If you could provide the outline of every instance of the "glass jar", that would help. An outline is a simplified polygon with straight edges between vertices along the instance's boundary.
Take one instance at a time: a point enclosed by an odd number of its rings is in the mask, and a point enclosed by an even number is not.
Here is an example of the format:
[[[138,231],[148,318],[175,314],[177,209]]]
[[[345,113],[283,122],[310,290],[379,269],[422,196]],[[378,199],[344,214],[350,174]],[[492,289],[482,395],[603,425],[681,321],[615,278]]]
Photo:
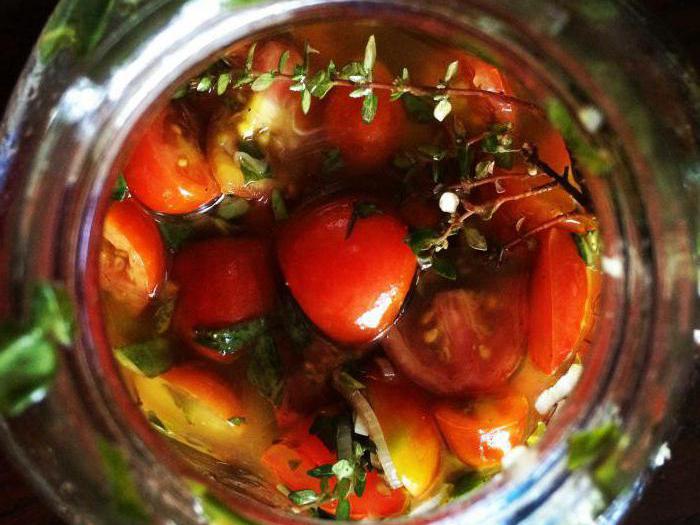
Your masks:
[[[131,129],[152,104],[171,95],[174,88],[228,44],[286,23],[336,18],[371,17],[476,50],[528,84],[565,136],[589,182],[603,237],[603,283],[598,326],[583,379],[537,446],[470,499],[401,521],[415,523],[547,524],[616,522],[639,492],[651,468],[662,460],[662,443],[689,380],[697,330],[698,193],[700,174],[697,141],[699,100],[697,80],[650,32],[645,20],[629,6],[603,0],[566,4],[550,0],[455,0],[440,2],[413,0],[285,0],[269,3],[240,0],[63,0],[44,31],[12,98],[3,124],[0,157],[1,202],[0,303],[4,317],[23,317],[33,283],[47,279],[64,284],[75,302],[80,335],[74,347],[61,350],[59,371],[49,396],[19,416],[0,420],[0,435],[5,448],[60,513],[73,523],[138,523],[147,514],[157,524],[218,522],[209,497],[193,496],[191,479],[207,482],[207,491],[240,516],[257,523],[309,522],[257,502],[275,497],[242,474],[215,464],[184,460],[152,432],[118,377],[103,330],[95,273],[106,189],[111,187]],[[611,421],[621,429],[622,437],[600,467],[614,467],[614,490],[601,490],[601,470],[566,468],[569,437]]]

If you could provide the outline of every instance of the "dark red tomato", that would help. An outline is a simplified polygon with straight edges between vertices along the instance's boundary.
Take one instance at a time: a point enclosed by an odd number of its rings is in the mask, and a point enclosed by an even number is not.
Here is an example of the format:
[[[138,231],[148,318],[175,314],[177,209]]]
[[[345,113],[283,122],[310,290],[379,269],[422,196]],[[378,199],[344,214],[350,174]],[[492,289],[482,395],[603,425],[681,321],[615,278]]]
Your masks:
[[[349,98],[352,88],[336,87],[328,94],[324,112],[324,127],[329,142],[339,148],[344,164],[349,170],[363,173],[380,168],[388,163],[401,145],[402,133],[406,123],[405,113],[400,103],[392,102],[388,91],[374,91],[378,98],[378,107],[374,120],[367,125],[362,119],[363,98]],[[391,81],[391,75],[384,65],[377,64],[374,75],[378,78],[385,78]]]
[[[271,311],[275,303],[275,287],[270,252],[265,242],[252,238],[222,238],[203,241],[187,246],[175,256],[172,277],[179,288],[173,319],[173,326],[177,334],[203,356],[222,362],[231,362],[236,356],[222,356],[211,349],[196,344],[193,339],[195,328],[218,328],[259,317]]]
[[[338,458],[327,449],[321,440],[307,432],[311,421],[306,420],[284,434],[278,443],[274,444],[263,454],[262,462],[280,481],[288,489],[292,491],[310,489],[320,493],[320,479],[307,475],[308,471],[321,465],[334,464]],[[375,470],[367,474],[365,490],[361,498],[353,493],[347,498],[350,504],[350,518],[354,520],[391,517],[402,513],[406,506],[408,500],[405,490],[391,490]],[[336,501],[322,504],[322,509],[333,514],[337,505]],[[329,489],[333,489],[336,480],[332,477],[329,481]]]
[[[100,254],[100,282],[102,289],[118,299],[134,313],[140,312],[146,306],[165,276],[165,248],[159,231],[152,217],[131,198],[120,202],[114,202],[110,207],[106,216],[103,228],[103,242]]]
[[[277,70],[281,56],[286,51],[290,52],[285,66],[282,71],[283,74],[289,75],[293,74],[295,66],[303,64],[303,56],[293,44],[279,40],[269,40],[256,46],[253,63],[253,70],[264,72]],[[277,80],[269,88],[264,91],[265,95],[273,98],[278,101],[287,100],[294,100],[298,106],[298,95],[289,90],[290,82],[283,80]]]
[[[410,195],[401,203],[400,210],[401,218],[410,226],[415,229],[436,229],[442,218],[442,213],[435,199],[429,199],[421,195],[415,193]]]
[[[586,267],[569,232],[556,228],[550,228],[538,237],[539,242],[535,265],[530,284],[530,330],[528,348],[529,357],[541,371],[551,374],[571,355],[581,335],[586,306],[588,283]]]
[[[527,275],[499,275],[494,273],[483,276],[484,282],[478,289],[460,289],[438,292],[426,306],[403,318],[399,324],[389,332],[383,343],[389,357],[409,378],[430,391],[443,395],[460,395],[477,392],[493,391],[502,387],[517,368],[524,354],[527,337]]]
[[[184,214],[194,211],[218,196],[220,192],[217,184],[212,175],[211,170],[191,131],[173,106],[169,105],[145,128],[124,169],[124,175],[131,193],[148,208],[159,212],[171,214]]]
[[[278,257],[285,280],[295,298],[310,320],[332,339],[342,343],[354,344],[369,342],[389,326],[396,318],[412,283],[416,267],[416,258],[404,241],[407,231],[405,224],[389,211],[378,209],[376,213],[364,218],[358,217],[350,231],[350,224],[354,209],[364,201],[356,197],[344,197],[300,211],[290,219],[281,232],[278,244]]]

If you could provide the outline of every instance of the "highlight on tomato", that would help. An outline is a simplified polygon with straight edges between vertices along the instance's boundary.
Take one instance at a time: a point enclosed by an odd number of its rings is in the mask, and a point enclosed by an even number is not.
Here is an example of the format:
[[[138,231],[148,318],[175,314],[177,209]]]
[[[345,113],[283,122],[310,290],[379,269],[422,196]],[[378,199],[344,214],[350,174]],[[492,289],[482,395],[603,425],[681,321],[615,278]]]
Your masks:
[[[451,451],[464,463],[474,468],[483,469],[498,466],[504,454],[523,442],[527,426],[529,406],[526,397],[515,395],[508,395],[501,397],[487,398],[465,403],[446,401],[438,403],[435,408],[435,419]]]
[[[393,323],[399,312],[413,280],[416,269],[416,259],[404,241],[408,229],[389,209],[373,202],[350,196],[335,199],[301,210],[286,223],[278,238],[278,260],[286,283],[294,297],[308,317],[318,328],[335,341],[348,344],[365,343],[373,339]]]
[[[131,194],[149,209],[166,214],[185,214],[193,212],[215,199],[220,193],[218,186],[212,176],[211,170],[197,142],[197,130],[186,113],[171,103],[158,113],[153,120],[145,125],[145,129],[139,130],[136,144],[124,169],[124,175]]]
[[[138,203],[132,199],[113,202],[108,210],[103,227],[103,240],[100,252],[100,287],[126,306],[132,313],[139,313],[146,307],[165,277],[165,248],[159,231],[152,217],[140,207]]]

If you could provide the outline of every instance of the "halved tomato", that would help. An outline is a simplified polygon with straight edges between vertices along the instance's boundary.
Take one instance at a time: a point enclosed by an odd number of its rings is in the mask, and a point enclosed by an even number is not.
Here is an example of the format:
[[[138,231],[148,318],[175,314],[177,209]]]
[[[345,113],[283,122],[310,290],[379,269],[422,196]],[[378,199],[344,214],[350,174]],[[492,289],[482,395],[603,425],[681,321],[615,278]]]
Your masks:
[[[180,112],[171,104],[161,111],[142,133],[124,169],[124,175],[132,195],[147,207],[158,212],[173,214],[184,214],[192,212],[216,198],[220,192],[204,156],[197,144],[197,140],[185,114]]]
[[[480,281],[469,288],[441,291],[426,299],[417,296],[414,302],[401,320],[388,334],[382,343],[391,360],[410,379],[432,392],[442,395],[460,395],[477,392],[493,391],[503,387],[517,368],[525,352],[527,339],[527,270],[519,267],[513,269],[483,270]]]
[[[100,283],[102,288],[135,314],[140,312],[146,306],[165,276],[165,248],[159,231],[153,219],[132,198],[111,204],[105,219],[103,229],[103,241],[100,253]]]
[[[220,328],[259,317],[271,312],[275,303],[275,287],[269,247],[263,241],[252,238],[222,238],[202,241],[187,246],[175,256],[172,277],[179,287],[178,296],[173,316],[173,326],[177,334],[203,356],[222,362],[231,362],[237,355],[222,355],[214,350],[198,344],[194,341],[194,331],[198,328]]]
[[[311,321],[332,339],[342,343],[366,343],[373,339],[394,321],[411,286],[416,268],[416,258],[404,241],[407,231],[406,226],[391,211],[357,197],[342,197],[304,210],[290,218],[283,228],[278,240],[278,257],[284,277],[294,297]]]
[[[588,287],[587,269],[569,232],[558,228],[551,228],[538,236],[539,242],[535,265],[530,284],[530,331],[528,347],[529,357],[541,371],[551,374],[572,354],[581,336],[586,306]]]
[[[452,452],[464,463],[475,468],[487,468],[497,466],[505,453],[523,442],[529,411],[528,401],[522,396],[511,395],[504,397],[489,399],[479,399],[465,405],[451,402],[439,402],[435,408],[436,421]]]

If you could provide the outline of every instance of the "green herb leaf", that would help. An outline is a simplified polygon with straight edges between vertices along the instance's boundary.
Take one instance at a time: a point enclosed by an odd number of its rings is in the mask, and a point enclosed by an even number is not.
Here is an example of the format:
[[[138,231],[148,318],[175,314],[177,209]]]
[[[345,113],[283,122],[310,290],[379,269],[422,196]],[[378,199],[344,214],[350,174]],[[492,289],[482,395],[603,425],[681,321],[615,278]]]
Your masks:
[[[320,70],[308,81],[307,88],[312,95],[320,99],[324,98],[327,93],[333,88],[333,83],[330,74],[325,70]]]
[[[440,257],[434,257],[432,261],[432,267],[433,271],[442,277],[449,280],[456,280],[457,276],[457,271],[455,265],[448,259]]]
[[[366,481],[367,473],[362,467],[358,466],[356,470],[356,477],[354,485],[354,491],[357,496],[360,497],[363,495],[366,487]]]
[[[314,503],[318,500],[318,496],[314,491],[309,489],[304,489],[306,490],[301,490],[290,492],[288,496],[291,502],[298,506],[302,506]]]
[[[122,201],[128,197],[129,193],[127,184],[125,179],[123,175],[119,174],[116,181],[111,197],[115,201]]]
[[[280,221],[288,219],[288,214],[286,206],[283,195],[279,189],[274,189],[271,194],[271,204],[275,220]]]
[[[268,321],[263,317],[238,323],[222,328],[209,329],[205,328],[195,328],[195,342],[202,345],[215,350],[220,356],[229,356],[237,353],[242,349],[249,346],[257,341],[262,336],[267,334],[269,330]]]
[[[574,238],[580,255],[588,267],[595,268],[598,266],[600,258],[601,248],[601,242],[598,230],[591,230],[582,235],[574,234]]]
[[[377,111],[378,105],[378,100],[377,96],[373,93],[366,95],[363,101],[362,108],[362,119],[364,123],[369,124],[374,120]]]
[[[346,499],[340,499],[338,503],[336,510],[336,521],[349,521],[350,517],[350,502]]]
[[[349,460],[345,459],[341,459],[332,465],[332,472],[338,480],[351,479],[354,475],[355,471],[355,467]]]
[[[194,497],[199,501],[204,515],[208,521],[208,525],[256,525],[240,516],[234,513],[214,496],[208,490],[204,485],[193,481],[188,481]]]
[[[252,71],[255,52],[257,43],[253,43],[250,47],[247,54],[245,65],[245,70],[249,72]]]
[[[488,251],[488,245],[485,237],[476,227],[468,225],[464,225],[462,229],[465,241],[469,247],[475,250],[480,251]]]
[[[220,96],[224,94],[228,88],[232,81],[232,77],[230,72],[227,72],[220,74],[217,80],[217,94]]]
[[[239,416],[234,416],[236,417],[229,418],[227,421],[230,425],[235,426],[240,426],[246,424],[247,420],[245,417]]]
[[[376,60],[377,53],[376,46],[375,36],[371,34],[366,45],[363,63],[363,67],[366,73],[370,76],[373,70]]]
[[[289,295],[285,295],[280,302],[280,313],[282,324],[288,336],[296,349],[301,351],[309,345],[311,341],[312,335],[311,327],[309,322],[295,301]]]
[[[474,179],[478,180],[486,178],[493,174],[495,166],[495,160],[483,160],[478,162],[475,168]]]
[[[354,83],[363,83],[367,81],[367,73],[362,63],[356,62],[350,62],[344,66],[341,70],[339,74],[339,78],[350,81]]]
[[[259,338],[250,355],[250,361],[248,365],[247,374],[248,379],[258,390],[263,396],[267,398],[276,406],[280,403],[283,391],[283,369],[282,362],[272,336],[266,334]]]
[[[274,81],[275,76],[272,72],[268,72],[260,75],[255,79],[251,85],[251,89],[255,92],[263,91],[267,89],[271,86]]]
[[[349,93],[349,97],[352,98],[360,98],[368,96],[372,94],[372,88],[362,86],[364,87],[361,87],[357,88]]]
[[[216,208],[216,215],[220,218],[229,221],[245,215],[250,208],[250,204],[245,199],[233,196],[226,196]]]
[[[115,445],[104,439],[97,439],[97,447],[101,458],[110,495],[110,502],[112,510],[122,523],[139,524],[147,524],[151,521],[144,501],[137,487],[133,473],[123,452]]]
[[[579,432],[574,434],[569,438],[568,455],[567,465],[570,470],[575,470],[589,466],[606,457],[613,451],[620,441],[623,435],[617,423],[613,422],[609,422],[593,429]]]
[[[213,77],[210,75],[203,75],[200,79],[196,86],[196,91],[201,93],[208,92],[212,89],[213,83]]]
[[[69,297],[63,288],[47,283],[39,283],[33,290],[31,306],[31,321],[33,326],[43,330],[45,334],[59,344],[65,346],[69,346],[73,343],[75,328],[75,317],[73,307]]]
[[[475,470],[464,473],[455,481],[451,496],[454,499],[459,498],[467,495],[480,487],[493,477],[494,473]]]
[[[435,231],[431,229],[419,229],[410,233],[405,240],[405,241],[411,249],[416,255],[420,255],[424,252],[434,247],[437,237],[437,235]]]
[[[418,152],[432,161],[439,162],[445,159],[447,155],[447,150],[436,145],[429,144],[427,145],[422,145],[418,147]]]
[[[444,84],[447,84],[454,78],[458,71],[459,67],[459,61],[453,61],[447,66],[445,74],[443,80]]]
[[[269,164],[263,159],[258,159],[247,153],[242,151],[236,152],[235,157],[238,162],[244,176],[244,180],[246,184],[262,180],[271,177],[271,172]]]
[[[277,70],[279,73],[283,73],[287,63],[290,56],[290,54],[289,50],[285,50],[280,56],[278,63],[278,67]]]
[[[158,226],[166,246],[173,251],[177,251],[190,237],[194,231],[192,224],[184,221],[173,222],[165,221],[158,221]]]
[[[150,378],[158,376],[170,369],[173,363],[173,357],[169,343],[165,338],[159,337],[148,341],[123,346],[115,350],[115,356],[121,364],[131,370]]]
[[[302,110],[304,114],[308,114],[309,110],[310,110],[312,97],[311,92],[307,89],[306,89],[302,92],[301,103]]]
[[[189,84],[185,84],[178,87],[175,91],[172,96],[172,100],[178,100],[185,97],[188,94],[189,90]]]
[[[419,97],[409,93],[406,93],[402,98],[402,102],[409,119],[415,122],[425,124],[432,123],[434,118],[433,116],[434,108],[430,98],[426,97]]]
[[[333,469],[334,465],[332,464],[325,464],[314,468],[308,471],[307,474],[312,477],[317,478],[328,478],[336,476]]]
[[[440,99],[433,111],[433,116],[437,121],[441,122],[450,114],[452,110],[452,106],[450,102],[448,97]]]
[[[536,428],[530,436],[526,440],[526,445],[531,447],[536,445],[540,441],[546,430],[547,426],[543,421],[538,421]]]

